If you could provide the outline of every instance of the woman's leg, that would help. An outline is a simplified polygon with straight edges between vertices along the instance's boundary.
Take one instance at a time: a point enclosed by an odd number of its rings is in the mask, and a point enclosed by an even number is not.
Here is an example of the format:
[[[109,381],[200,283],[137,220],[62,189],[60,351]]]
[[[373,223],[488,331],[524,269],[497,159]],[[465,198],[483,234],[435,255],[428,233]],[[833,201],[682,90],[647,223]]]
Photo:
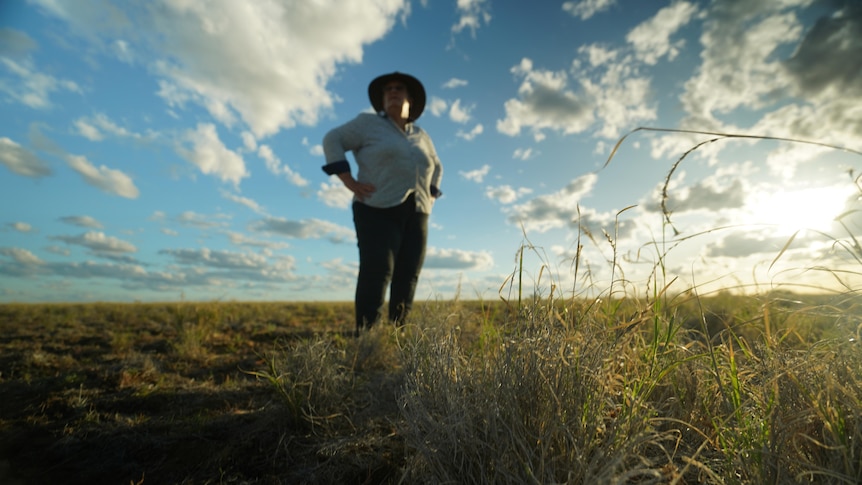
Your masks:
[[[387,287],[392,277],[395,263],[395,250],[400,244],[400,229],[396,221],[391,218],[389,209],[376,209],[355,201],[353,209],[359,252],[359,271],[355,296],[356,332],[364,328],[369,328],[380,320]]]
[[[411,310],[419,277],[424,261],[426,249],[428,230],[428,215],[416,212],[413,204],[409,211],[403,214],[404,220],[401,244],[395,257],[395,261],[390,292],[389,313],[389,320],[400,325],[405,319]]]

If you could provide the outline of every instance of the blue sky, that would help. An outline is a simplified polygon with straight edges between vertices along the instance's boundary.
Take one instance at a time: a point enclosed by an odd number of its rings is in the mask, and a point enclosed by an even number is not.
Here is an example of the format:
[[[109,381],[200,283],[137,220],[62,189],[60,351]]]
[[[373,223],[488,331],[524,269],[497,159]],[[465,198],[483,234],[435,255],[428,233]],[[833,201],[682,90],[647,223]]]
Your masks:
[[[370,108],[365,89],[373,76],[397,70],[415,75],[425,84],[429,102],[418,124],[431,135],[444,166],[443,197],[435,205],[426,263],[416,299],[511,297],[512,276],[522,270],[524,293],[600,296],[618,290],[642,296],[666,285],[672,290],[858,288],[859,263],[848,248],[861,229],[856,178],[862,169],[862,155],[809,144],[730,138],[707,143],[673,166],[688,149],[715,136],[642,130],[629,135],[606,167],[610,152],[620,138],[640,126],[811,140],[862,152],[862,8],[857,1],[771,0],[656,1],[624,0],[529,1],[270,0],[250,2],[204,1],[8,0],[0,10],[0,301],[351,300],[358,261],[347,190],[322,172],[321,138],[327,130]],[[661,213],[661,192],[666,184],[671,227]]]

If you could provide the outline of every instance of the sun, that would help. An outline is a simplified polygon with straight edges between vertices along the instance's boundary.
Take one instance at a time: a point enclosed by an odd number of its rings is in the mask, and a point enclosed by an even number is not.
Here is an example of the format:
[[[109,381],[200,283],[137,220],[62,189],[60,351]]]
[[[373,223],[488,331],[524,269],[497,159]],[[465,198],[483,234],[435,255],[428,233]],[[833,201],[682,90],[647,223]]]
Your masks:
[[[832,226],[836,217],[840,215],[845,205],[848,193],[834,188],[811,188],[807,189],[774,192],[761,194],[752,198],[749,203],[749,208],[751,215],[750,223],[768,225],[776,228],[776,233],[788,235],[803,230],[827,232]]]

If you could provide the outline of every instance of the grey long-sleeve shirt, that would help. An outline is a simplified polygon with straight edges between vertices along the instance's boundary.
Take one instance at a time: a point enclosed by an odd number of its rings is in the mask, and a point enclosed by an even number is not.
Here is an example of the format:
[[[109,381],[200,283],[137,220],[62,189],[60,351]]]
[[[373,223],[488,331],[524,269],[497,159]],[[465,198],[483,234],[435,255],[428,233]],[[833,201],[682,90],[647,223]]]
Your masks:
[[[415,194],[417,211],[430,215],[434,198],[440,195],[439,187],[442,176],[442,166],[430,137],[420,128],[412,123],[407,123],[405,131],[401,131],[385,114],[362,113],[352,120],[331,130],[323,137],[323,148],[327,164],[322,169],[331,175],[351,170],[345,153],[352,150],[358,169],[356,178],[359,182],[373,184],[376,190],[362,202],[372,207],[383,208],[397,206],[408,198],[411,193]]]

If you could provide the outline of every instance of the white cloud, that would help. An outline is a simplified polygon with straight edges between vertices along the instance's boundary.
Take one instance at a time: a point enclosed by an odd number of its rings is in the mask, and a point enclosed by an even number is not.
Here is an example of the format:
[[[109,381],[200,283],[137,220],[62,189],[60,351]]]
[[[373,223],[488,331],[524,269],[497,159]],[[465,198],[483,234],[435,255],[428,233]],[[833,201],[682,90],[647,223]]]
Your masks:
[[[539,154],[534,152],[532,148],[517,148],[513,153],[513,158],[516,159],[525,161]]]
[[[565,71],[534,70],[532,60],[526,58],[510,70],[523,80],[518,90],[519,98],[507,100],[504,105],[506,113],[505,119],[497,121],[497,130],[511,136],[516,136],[525,128],[531,128],[535,139],[540,140],[544,138],[543,130],[557,131],[567,134],[579,133],[588,129],[594,120],[592,104],[583,95],[579,95],[567,88],[568,77]]]
[[[27,249],[4,247],[6,248],[0,248],[0,255],[10,258],[17,263],[25,265],[36,265],[43,264],[43,261]]]
[[[85,247],[89,249],[94,253],[101,256],[126,253],[132,253],[137,252],[137,248],[133,244],[97,231],[90,231],[77,236],[54,236],[50,239],[58,240],[70,245],[75,245]]]
[[[467,141],[471,141],[484,132],[484,128],[482,124],[477,124],[474,128],[467,132],[460,130],[456,133],[456,136],[463,139]]]
[[[241,156],[225,147],[219,138],[215,125],[206,123],[199,123],[196,130],[186,130],[183,141],[187,144],[192,146],[180,145],[177,150],[180,155],[200,169],[202,173],[215,175],[223,181],[238,185],[242,179],[249,176],[244,161]]]
[[[85,227],[99,229],[103,227],[101,223],[94,218],[90,216],[68,216],[59,218],[60,221],[69,224],[80,227]]]
[[[69,155],[66,157],[68,165],[81,175],[87,184],[94,186],[107,193],[131,199],[136,199],[139,195],[139,190],[135,185],[131,177],[121,171],[103,166],[97,167],[92,164],[83,156]]]
[[[784,2],[757,2],[744,9],[732,2],[721,1],[711,4],[704,23],[702,62],[696,74],[686,82],[680,100],[687,115],[679,125],[683,128],[723,132],[743,132],[847,145],[849,140],[858,140],[862,135],[862,87],[859,81],[858,60],[862,54],[862,39],[857,33],[862,27],[862,8],[836,5],[805,31],[795,8],[810,5],[810,0],[789,0]],[[682,153],[693,145],[691,135],[667,135],[652,139],[652,156],[659,158]],[[796,165],[813,159],[817,152],[795,144],[791,150],[783,149],[786,162],[782,162],[781,171],[785,177],[795,173]],[[740,110],[761,112],[749,126],[733,126],[726,121]],[[789,94],[799,101],[786,103]],[[716,153],[727,144],[712,148]]]
[[[522,197],[531,193],[532,193],[532,189],[526,188],[524,187],[516,189],[508,185],[501,185],[503,186],[491,187],[486,187],[485,196],[490,199],[495,200],[500,203],[505,204],[510,204],[516,201]]]
[[[111,120],[104,113],[100,113],[93,116],[80,118],[75,121],[74,125],[79,134],[92,141],[100,141],[104,139],[106,133],[119,137],[127,137],[137,139],[142,139],[141,135],[131,132],[125,128],[121,127]]]
[[[34,228],[30,224],[22,222],[16,222],[12,223],[7,223],[6,225],[13,230],[18,232],[25,233],[33,232]]]
[[[741,179],[737,178],[730,180],[720,180],[715,177],[708,177],[689,186],[678,186],[668,192],[668,198],[664,203],[670,212],[680,214],[691,211],[707,211],[720,212],[731,209],[740,208],[744,205],[748,189]],[[661,196],[658,192],[650,201],[644,201],[642,205],[644,210],[658,212],[662,210],[660,206]]]
[[[620,51],[616,49],[612,49],[606,46],[595,44],[590,44],[579,47],[578,52],[581,54],[586,54],[587,60],[592,67],[599,67],[616,60],[620,56]]]
[[[657,110],[654,102],[650,103],[650,78],[638,76],[636,67],[630,64],[631,59],[627,57],[625,60],[604,65],[605,70],[599,77],[598,82],[585,78],[581,82],[585,95],[594,109],[595,117],[601,123],[597,128],[596,135],[610,139],[618,139],[624,130],[630,130],[643,121],[657,119]]]
[[[563,3],[562,8],[565,11],[576,17],[580,17],[581,20],[587,20],[596,14],[607,10],[616,5],[616,0],[580,0],[578,1],[567,1]]]
[[[353,230],[330,222],[317,219],[299,220],[291,220],[271,217],[251,223],[250,229],[254,231],[280,235],[291,238],[302,239],[327,239],[334,243],[341,243],[355,241],[355,235]]]
[[[445,100],[434,96],[433,95],[427,105],[427,109],[436,117],[438,117],[444,114],[448,108],[448,102]]]
[[[485,251],[468,251],[456,249],[446,249],[433,247],[429,247],[426,252],[426,256],[424,267],[430,269],[449,269],[474,270],[479,271],[491,269],[494,263],[493,258],[489,252]]]
[[[263,248],[272,250],[285,249],[291,246],[289,244],[282,242],[274,242],[251,238],[243,234],[231,231],[227,233],[229,239],[232,244],[240,246],[246,246]]]
[[[724,15],[710,15],[701,39],[704,45],[703,62],[697,74],[686,82],[682,100],[687,111],[693,115],[711,118],[713,114],[726,113],[739,107],[754,109],[764,106],[765,97],[788,85],[782,64],[772,55],[779,47],[799,39],[802,33],[801,25],[795,15],[788,13],[773,12],[768,17],[762,18],[748,14],[731,19]]]
[[[257,150],[257,141],[255,135],[248,131],[243,131],[240,135],[245,149],[252,152]]]
[[[445,83],[441,86],[445,89],[453,89],[466,86],[469,84],[467,80],[456,78],[451,78]]]
[[[451,120],[457,123],[464,123],[468,122],[471,118],[470,112],[474,109],[474,105],[461,107],[461,99],[456,99],[450,106],[449,112],[449,116]]]
[[[228,216],[220,215],[209,216],[191,211],[184,211],[175,218],[176,222],[183,226],[192,227],[200,229],[207,229],[225,226],[227,224],[219,219],[224,219]]]
[[[40,159],[36,155],[10,139],[5,137],[0,137],[0,162],[14,173],[24,176],[33,177],[42,177],[50,175],[52,171],[47,163]]]
[[[241,196],[237,194],[233,194],[221,188],[220,192],[223,197],[236,203],[246,207],[255,212],[259,214],[265,214],[265,210],[255,201],[249,198]]]
[[[339,179],[330,183],[325,182],[320,184],[320,188],[317,193],[318,199],[328,206],[338,208],[348,208],[352,202],[354,194],[348,189],[344,185]]]
[[[470,181],[478,183],[482,183],[485,177],[489,172],[491,167],[487,163],[479,169],[474,170],[470,171],[459,171],[459,174],[464,178]]]
[[[258,154],[265,162],[267,168],[272,174],[284,177],[295,186],[302,187],[309,185],[309,182],[299,174],[291,169],[288,165],[282,164],[281,160],[277,157],[268,145],[261,145],[258,149]]]
[[[45,246],[45,250],[51,253],[63,256],[69,256],[72,252],[67,248],[56,245],[50,245],[46,247]]]
[[[207,248],[202,248],[198,249],[171,249],[158,251],[161,254],[171,255],[178,264],[205,266],[222,269],[263,269],[268,263],[267,258],[262,255],[254,253],[240,253],[228,251],[214,250]]]
[[[459,34],[465,29],[470,29],[472,37],[475,37],[476,31],[480,28],[483,23],[486,24],[490,23],[491,17],[489,10],[490,3],[485,0],[457,0],[457,12],[459,16],[458,22],[451,27],[454,34]]]
[[[587,174],[572,181],[565,187],[554,193],[538,196],[522,204],[513,207],[508,210],[508,222],[515,225],[523,225],[527,231],[545,232],[551,229],[569,226],[577,217],[580,200],[591,192],[598,178],[595,174]]]
[[[31,108],[38,109],[46,109],[52,107],[50,97],[53,93],[64,91],[80,93],[81,89],[75,82],[59,79],[52,76],[36,72],[34,67],[27,61],[17,62],[9,58],[0,56],[0,64],[17,79],[11,82],[0,79],[0,92],[6,93],[10,98]]]
[[[231,0],[213,0],[205,3],[180,1],[162,2],[158,8],[139,7],[133,3],[107,4],[100,0],[79,0],[73,8],[55,1],[41,0],[43,7],[70,23],[76,33],[101,48],[120,39],[136,46],[135,59],[139,59],[161,78],[161,95],[173,107],[182,107],[184,103],[195,103],[208,110],[213,117],[226,123],[240,118],[258,138],[298,124],[315,125],[321,110],[330,110],[334,101],[326,86],[338,63],[360,63],[364,46],[381,39],[393,26],[398,17],[410,9],[406,0],[388,0],[308,2],[297,0],[258,2],[238,2]],[[153,26],[151,30],[138,28],[143,24]]]
[[[697,14],[697,7],[692,3],[681,1],[660,9],[656,15],[636,27],[627,34],[626,39],[634,47],[639,59],[650,65],[656,64],[661,57],[667,56],[669,60],[673,60],[678,54],[684,43],[683,39],[671,44],[670,37],[689,22]]]

